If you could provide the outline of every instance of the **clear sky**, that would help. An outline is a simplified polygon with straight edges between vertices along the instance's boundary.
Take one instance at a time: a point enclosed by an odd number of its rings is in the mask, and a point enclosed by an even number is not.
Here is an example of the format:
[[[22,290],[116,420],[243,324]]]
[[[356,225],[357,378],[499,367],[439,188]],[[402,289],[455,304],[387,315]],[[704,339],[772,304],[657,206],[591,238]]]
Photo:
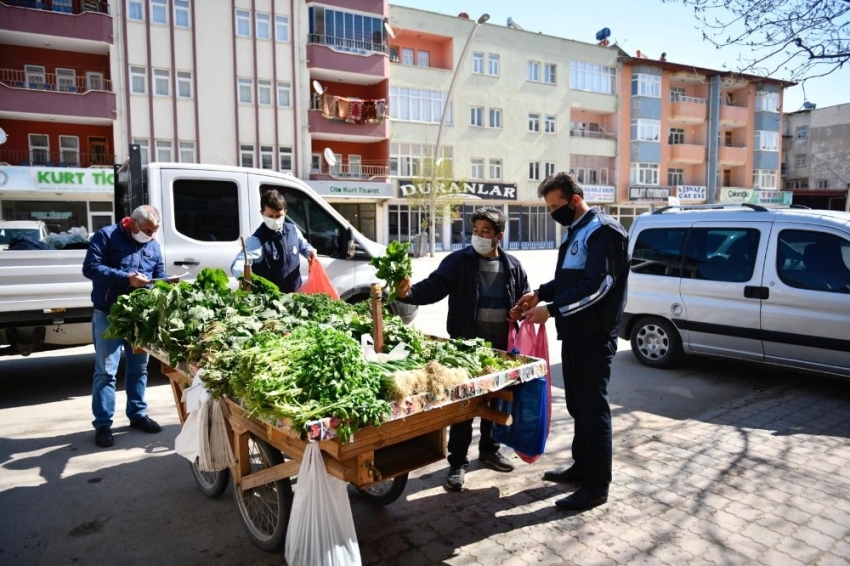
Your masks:
[[[473,20],[485,13],[491,15],[487,25],[506,25],[509,16],[525,30],[591,43],[595,43],[596,32],[606,27],[611,30],[611,43],[615,43],[632,56],[639,50],[657,60],[666,51],[668,61],[719,70],[738,70],[737,63],[741,48],[735,46],[718,49],[703,39],[692,9],[677,3],[664,3],[659,0],[529,0],[520,3],[515,0],[390,0],[390,4],[405,6],[450,15],[466,12]],[[850,102],[850,67],[846,66],[826,77],[809,80],[805,86],[805,96],[801,85],[786,89],[783,111],[790,112],[801,109],[804,99],[817,104],[819,108]],[[787,75],[773,78],[788,79]]]

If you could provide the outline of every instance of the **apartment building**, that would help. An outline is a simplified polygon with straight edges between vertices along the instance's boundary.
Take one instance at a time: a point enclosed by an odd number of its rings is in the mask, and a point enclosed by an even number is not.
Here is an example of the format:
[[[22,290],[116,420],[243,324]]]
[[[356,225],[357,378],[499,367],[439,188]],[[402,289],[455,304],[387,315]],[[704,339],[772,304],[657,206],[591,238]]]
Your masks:
[[[832,210],[848,210],[848,192],[850,188],[850,103],[817,109],[813,106],[796,112],[784,114],[783,142],[782,181],[784,189],[793,193],[793,203],[814,208]]]
[[[620,79],[621,110],[619,120],[621,131],[631,133],[619,139],[618,214],[625,220],[658,205],[667,205],[671,196],[684,203],[745,202],[775,204],[791,204],[791,193],[782,193],[779,178],[782,146],[780,142],[783,89],[793,83],[766,78],[700,68],[642,56],[623,58]]]
[[[95,229],[112,222],[112,168],[115,150],[113,125],[117,115],[117,98],[113,80],[110,52],[113,46],[113,19],[107,2],[94,0],[0,0],[0,125],[8,138],[0,148],[0,218],[12,220],[42,219],[51,231],[58,232],[80,226]]]

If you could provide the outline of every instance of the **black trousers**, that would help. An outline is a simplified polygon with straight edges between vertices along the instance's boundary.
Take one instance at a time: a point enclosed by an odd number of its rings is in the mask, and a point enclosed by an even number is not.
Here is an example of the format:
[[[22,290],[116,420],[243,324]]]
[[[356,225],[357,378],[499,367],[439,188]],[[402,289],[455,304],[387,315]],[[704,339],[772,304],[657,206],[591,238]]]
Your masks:
[[[575,465],[580,472],[586,486],[590,488],[607,489],[612,479],[612,429],[610,408],[607,391],[610,375],[610,366],[617,349],[617,338],[606,337],[567,339],[562,342],[562,366],[565,388],[567,409],[574,421],[574,435],[572,445],[572,454]]]
[[[449,430],[448,449],[449,454],[447,459],[451,468],[467,468],[469,461],[467,456],[472,440],[474,418],[452,425]],[[494,441],[491,436],[493,422],[485,419],[480,419],[480,426],[479,455],[493,455],[500,449],[500,444]]]

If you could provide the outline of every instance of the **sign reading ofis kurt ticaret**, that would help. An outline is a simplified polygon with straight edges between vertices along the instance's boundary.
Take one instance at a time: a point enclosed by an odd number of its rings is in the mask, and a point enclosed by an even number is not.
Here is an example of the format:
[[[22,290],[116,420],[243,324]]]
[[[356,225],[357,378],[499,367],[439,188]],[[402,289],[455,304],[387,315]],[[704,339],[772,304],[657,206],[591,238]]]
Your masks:
[[[446,181],[437,183],[436,190],[440,192],[448,192],[477,197],[486,200],[517,200],[517,185],[515,184],[481,182],[477,181]],[[420,194],[429,194],[431,190],[431,183],[422,183],[416,184],[410,179],[398,179],[399,197]]]

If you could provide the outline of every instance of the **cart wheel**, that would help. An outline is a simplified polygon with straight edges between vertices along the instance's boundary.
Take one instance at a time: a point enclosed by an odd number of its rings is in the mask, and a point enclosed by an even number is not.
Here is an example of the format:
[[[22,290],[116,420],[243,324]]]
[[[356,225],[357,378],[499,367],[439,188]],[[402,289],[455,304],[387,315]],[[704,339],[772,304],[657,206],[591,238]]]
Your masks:
[[[198,457],[195,461],[190,463],[194,479],[200,491],[206,496],[210,498],[217,498],[225,491],[230,479],[230,473],[228,469],[210,472],[201,471],[198,466]]]
[[[395,477],[369,486],[363,489],[358,489],[359,493],[367,498],[369,502],[379,505],[387,505],[397,500],[402,494],[406,486],[408,478],[408,474],[406,473]]]
[[[258,547],[267,551],[275,551],[284,545],[293,495],[290,479],[286,478],[243,491],[234,483],[234,494],[244,526],[253,543]],[[256,472],[284,462],[280,452],[266,442],[251,435],[248,441],[249,460],[251,472]]]

